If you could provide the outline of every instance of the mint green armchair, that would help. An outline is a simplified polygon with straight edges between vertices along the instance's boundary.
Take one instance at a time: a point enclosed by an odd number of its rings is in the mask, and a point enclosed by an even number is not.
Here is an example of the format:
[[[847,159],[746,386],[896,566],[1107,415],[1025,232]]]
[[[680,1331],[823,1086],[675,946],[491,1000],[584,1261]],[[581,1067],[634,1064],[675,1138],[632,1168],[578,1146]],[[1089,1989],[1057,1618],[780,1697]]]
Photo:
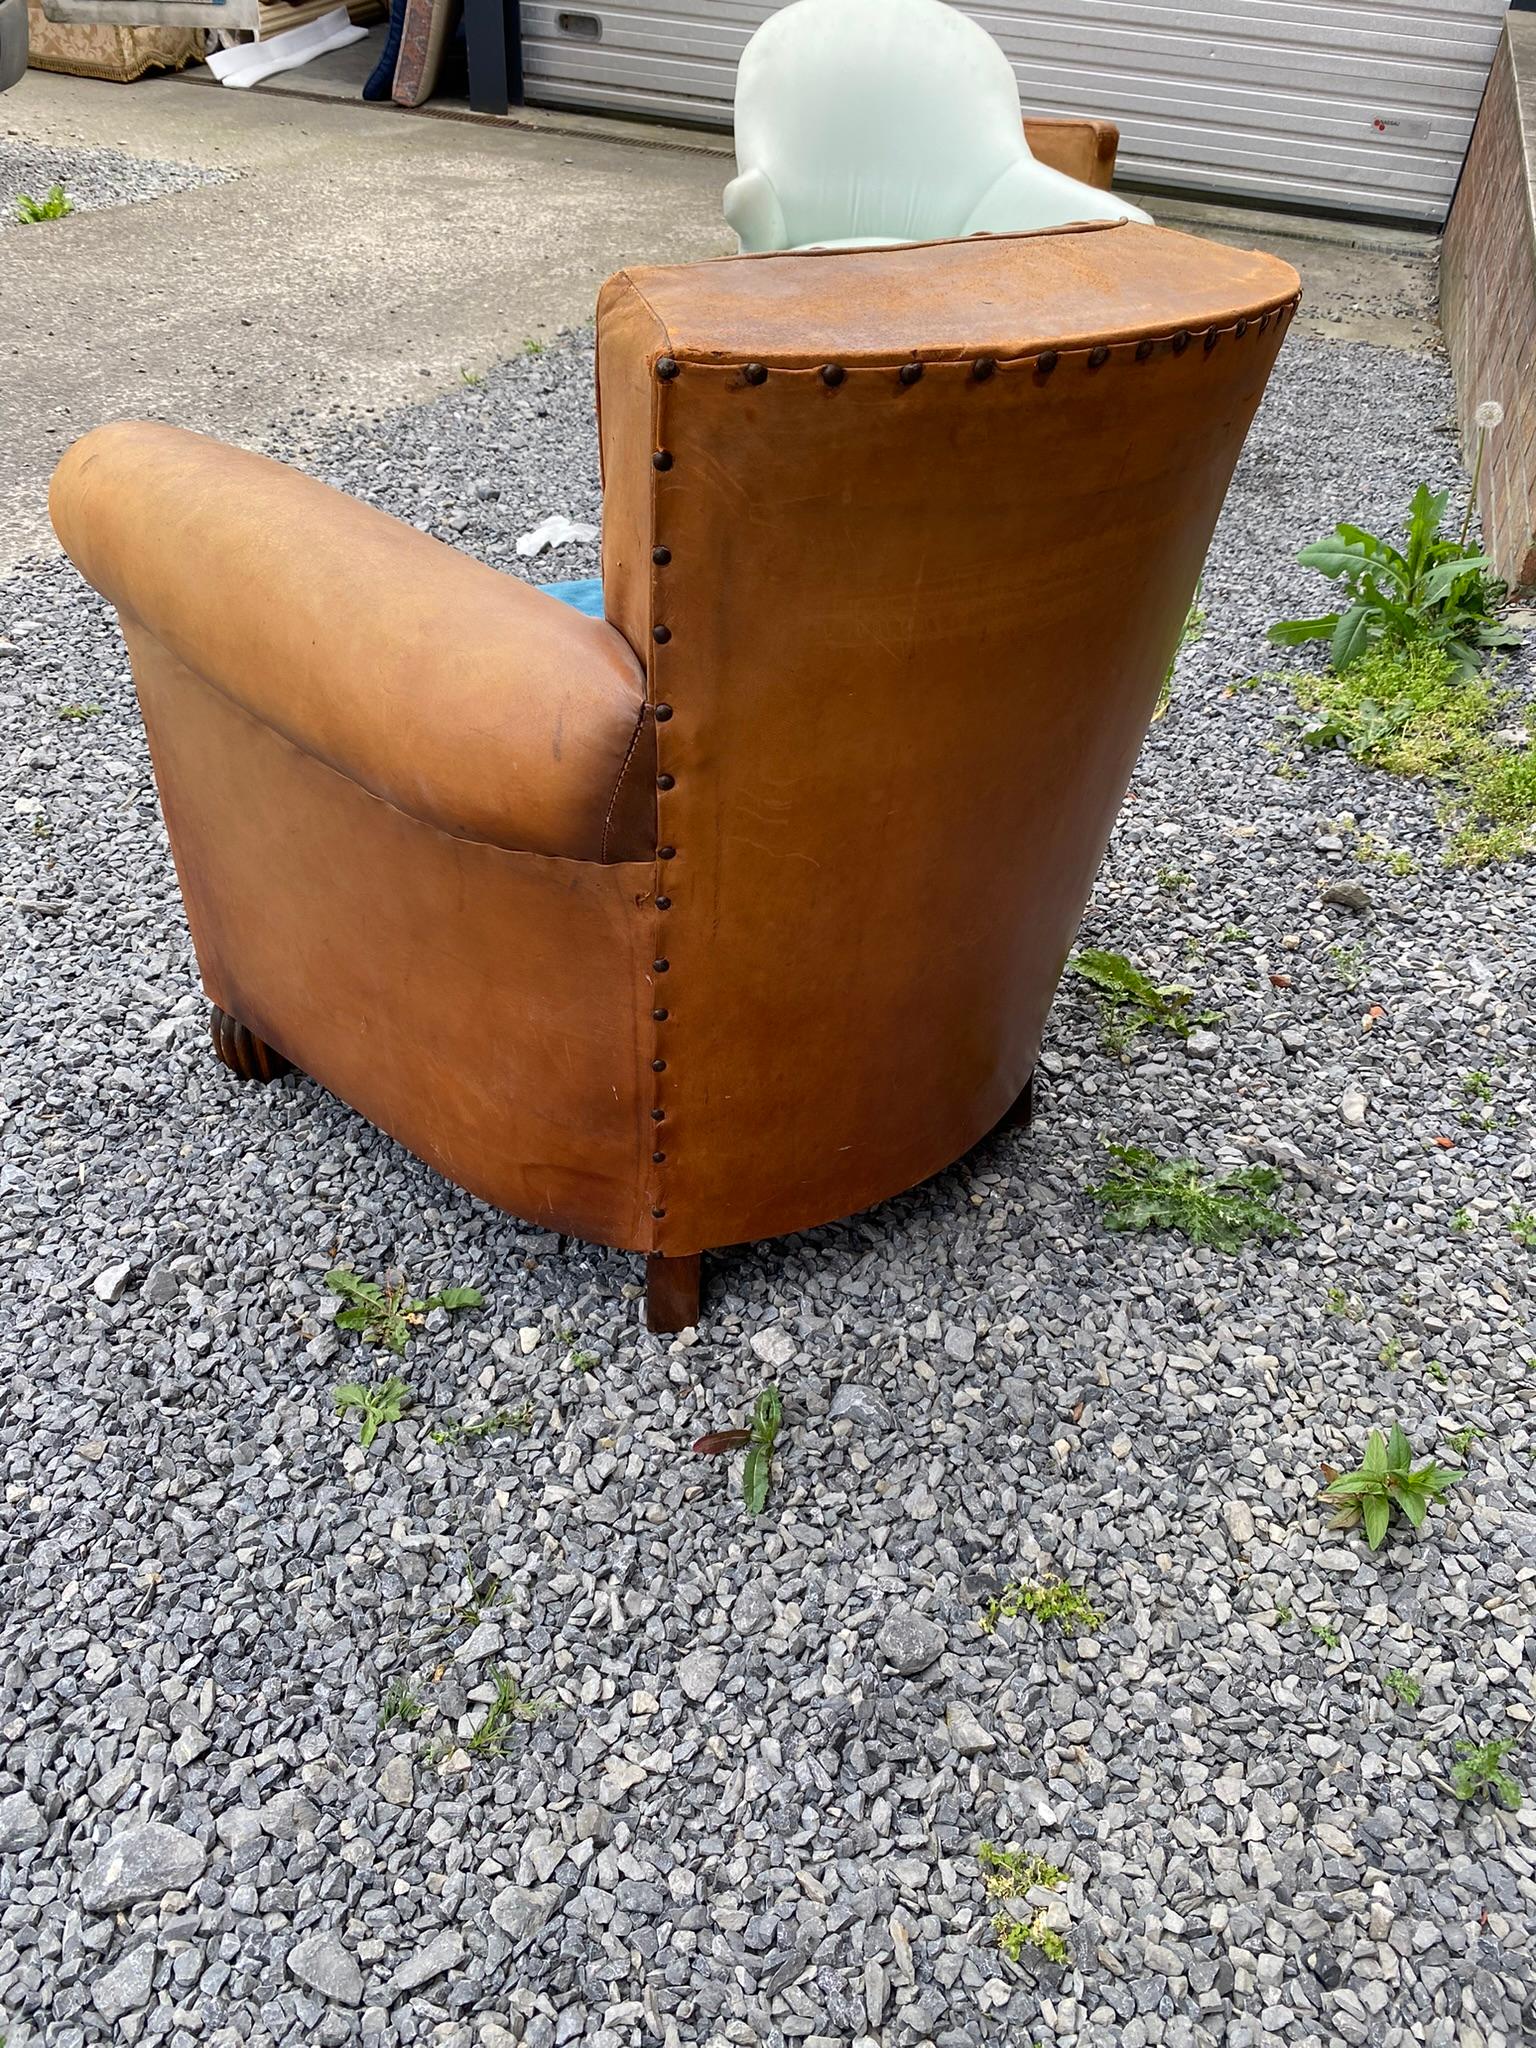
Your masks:
[[[870,246],[1034,230],[1082,220],[1150,218],[1126,201],[1038,162],[1025,139],[1015,75],[1003,51],[978,24],[941,0],[798,0],[773,15],[754,33],[740,60],[734,101],[738,175],[726,188],[723,211],[745,254],[808,247]]]

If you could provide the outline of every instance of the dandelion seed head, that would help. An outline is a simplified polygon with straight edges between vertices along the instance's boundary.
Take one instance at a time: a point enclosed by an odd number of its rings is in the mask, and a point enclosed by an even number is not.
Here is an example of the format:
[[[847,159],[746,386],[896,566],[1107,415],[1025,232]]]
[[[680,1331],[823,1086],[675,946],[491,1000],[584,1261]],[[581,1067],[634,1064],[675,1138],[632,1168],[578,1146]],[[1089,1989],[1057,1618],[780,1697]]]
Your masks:
[[[1476,425],[1482,430],[1492,430],[1502,424],[1504,413],[1502,405],[1492,399],[1481,401],[1475,409],[1474,418]]]

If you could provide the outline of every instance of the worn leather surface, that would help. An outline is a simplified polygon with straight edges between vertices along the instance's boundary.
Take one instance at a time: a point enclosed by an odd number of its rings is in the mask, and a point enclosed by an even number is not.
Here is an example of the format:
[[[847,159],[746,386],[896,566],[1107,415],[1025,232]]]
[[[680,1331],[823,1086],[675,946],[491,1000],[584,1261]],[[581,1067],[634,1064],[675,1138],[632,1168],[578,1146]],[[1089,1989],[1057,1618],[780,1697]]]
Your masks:
[[[650,1187],[664,1252],[775,1234],[860,1208],[934,1173],[993,1126],[1031,1073],[1048,1007],[1181,625],[1229,478],[1299,287],[1286,264],[1149,228],[1112,228],[844,255],[777,255],[634,273],[605,287],[598,334],[604,418],[649,419],[653,447],[609,443],[604,535],[611,616],[667,625],[671,638],[647,651],[662,775],[658,836],[676,855],[656,865],[657,1006],[655,1095],[668,1140]]]
[[[380,512],[268,459],[169,426],[127,421],[97,429],[71,448],[56,471],[49,504],[60,539],[89,580],[215,687],[303,749],[395,806],[448,832],[503,847],[585,859],[624,858],[651,848],[653,809],[639,667],[620,634]]]
[[[161,429],[106,430],[65,458],[54,510],[69,552],[121,609],[205,986],[216,1003],[446,1174],[515,1213],[610,1244],[675,1253],[808,1227],[865,1207],[945,1166],[993,1126],[1032,1072],[1043,1024],[1239,452],[1298,290],[1283,262],[1129,225],[838,255],[781,255],[626,274],[604,287],[599,316],[605,591],[618,634],[273,466]]]
[[[650,866],[548,858],[461,838],[405,814],[304,752],[193,674],[144,629],[125,618],[128,646],[204,987],[211,999],[347,1103],[461,1186],[533,1222],[625,1248],[647,1245],[652,1224],[639,1210],[650,1137],[637,1114],[646,1031],[633,996],[649,964],[634,897],[647,891]]]
[[[1119,128],[1112,122],[1087,118],[1059,117],[1025,117],[1023,124],[1025,139],[1033,156],[1041,163],[1103,191],[1111,188],[1119,138]]]

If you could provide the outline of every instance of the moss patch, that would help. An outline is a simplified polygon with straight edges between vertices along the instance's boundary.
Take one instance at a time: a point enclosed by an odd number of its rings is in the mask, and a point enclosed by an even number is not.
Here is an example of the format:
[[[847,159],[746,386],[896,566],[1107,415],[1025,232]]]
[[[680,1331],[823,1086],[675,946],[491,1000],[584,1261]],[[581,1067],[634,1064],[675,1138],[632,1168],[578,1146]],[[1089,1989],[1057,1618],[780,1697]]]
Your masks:
[[[1446,857],[1472,867],[1536,851],[1536,750],[1503,744],[1494,736],[1502,721],[1515,716],[1510,693],[1496,688],[1486,675],[1462,676],[1452,658],[1428,642],[1395,642],[1374,646],[1340,673],[1309,674],[1293,678],[1298,699],[1312,715],[1301,736],[1308,746],[1343,744],[1359,761],[1392,773],[1434,781],[1443,789],[1442,818],[1453,830]]]

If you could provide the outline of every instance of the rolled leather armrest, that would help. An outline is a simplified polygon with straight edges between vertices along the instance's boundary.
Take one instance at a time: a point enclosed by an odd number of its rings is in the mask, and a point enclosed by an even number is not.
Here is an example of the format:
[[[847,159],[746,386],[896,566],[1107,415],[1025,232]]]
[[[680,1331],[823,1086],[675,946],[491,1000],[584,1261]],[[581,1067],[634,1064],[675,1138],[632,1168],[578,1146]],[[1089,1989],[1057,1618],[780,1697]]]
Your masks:
[[[643,858],[654,838],[632,793],[645,705],[644,673],[620,634],[376,510],[268,459],[162,424],[124,422],[99,428],[71,447],[54,475],[49,510],[63,546],[90,583],[200,678],[299,748],[403,811],[447,832],[512,849],[585,860]]]

